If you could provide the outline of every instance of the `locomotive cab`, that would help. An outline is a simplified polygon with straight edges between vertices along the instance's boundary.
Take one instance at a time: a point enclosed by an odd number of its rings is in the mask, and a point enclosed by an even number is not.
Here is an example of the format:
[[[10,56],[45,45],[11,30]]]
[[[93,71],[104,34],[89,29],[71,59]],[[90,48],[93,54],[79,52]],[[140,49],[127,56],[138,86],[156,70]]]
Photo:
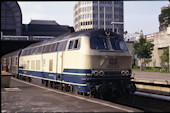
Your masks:
[[[130,81],[131,77],[131,73],[132,57],[128,49],[126,44],[123,39],[119,35],[112,33],[105,32],[104,31],[102,35],[101,33],[88,36],[82,36],[81,39],[81,47],[80,51],[79,58],[84,58],[81,60],[79,62],[77,57],[77,63],[78,61],[80,67],[84,69],[89,69],[90,71],[91,69],[90,74],[86,74],[86,77],[82,79],[87,83],[87,85],[88,91],[92,94],[97,95],[95,94],[102,96],[110,94],[113,97],[122,96],[128,94],[134,93],[136,89],[135,85]],[[81,57],[80,53],[81,55],[82,53],[83,57]]]

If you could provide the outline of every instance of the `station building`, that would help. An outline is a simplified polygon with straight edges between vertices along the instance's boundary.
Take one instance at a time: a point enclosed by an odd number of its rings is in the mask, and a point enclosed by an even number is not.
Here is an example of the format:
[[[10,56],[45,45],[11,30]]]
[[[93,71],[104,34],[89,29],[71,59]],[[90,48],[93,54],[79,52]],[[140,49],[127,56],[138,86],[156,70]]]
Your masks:
[[[124,31],[123,22],[123,1],[79,1],[75,4],[74,9],[74,25],[75,31],[78,31],[90,29],[103,29],[112,31],[117,33],[123,36]],[[119,23],[121,22],[122,24]]]
[[[54,37],[67,33],[74,32],[74,28],[67,25],[60,25],[53,20],[30,20],[32,21],[28,24],[22,24],[22,12],[20,7],[17,1],[2,1],[1,4],[1,34],[5,35],[22,36],[54,36]]]
[[[22,15],[21,10],[17,2],[15,1],[2,1],[1,4],[1,32],[6,35],[22,35]]]
[[[30,20],[32,21],[28,24],[23,24],[22,22],[23,14],[22,16],[22,11],[17,1],[2,1],[1,4],[1,57],[6,54],[19,49],[22,48],[23,48],[33,43],[35,43],[44,40],[56,37],[63,34],[68,33],[74,32],[74,28],[70,26],[66,25],[60,25],[56,22],[53,20]]]
[[[66,25],[60,25],[53,20],[30,20],[32,21],[28,24],[24,24],[22,25],[23,31],[23,35],[26,36],[52,36],[56,37],[63,34],[68,33],[74,32],[74,28]]]

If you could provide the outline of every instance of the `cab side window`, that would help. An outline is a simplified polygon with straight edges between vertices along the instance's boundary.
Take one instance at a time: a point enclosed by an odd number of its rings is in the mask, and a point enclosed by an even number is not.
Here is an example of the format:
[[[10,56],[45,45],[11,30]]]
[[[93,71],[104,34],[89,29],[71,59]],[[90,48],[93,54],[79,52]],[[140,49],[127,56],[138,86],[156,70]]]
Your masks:
[[[79,40],[75,40],[74,43],[74,49],[78,49],[79,47]]]
[[[71,40],[69,44],[68,50],[75,50],[80,48],[80,39],[75,39],[77,40]]]
[[[68,50],[69,49],[72,49],[73,45],[73,42],[75,41],[70,41],[69,46]]]

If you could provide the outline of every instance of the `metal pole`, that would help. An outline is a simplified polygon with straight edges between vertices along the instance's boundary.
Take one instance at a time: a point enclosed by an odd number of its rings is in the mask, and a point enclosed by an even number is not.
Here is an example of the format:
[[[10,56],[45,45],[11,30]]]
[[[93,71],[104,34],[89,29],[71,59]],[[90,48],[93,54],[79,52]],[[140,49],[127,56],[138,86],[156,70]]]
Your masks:
[[[170,45],[169,47],[169,73],[170,71]]]
[[[104,8],[104,30],[106,30],[106,25],[105,14],[105,6]]]
[[[100,3],[99,2],[101,1],[98,1],[98,29],[100,29]]]
[[[3,38],[3,32],[1,30],[1,41]]]
[[[114,1],[112,1],[112,22],[114,22]],[[112,24],[112,30],[114,33],[114,24]]]
[[[125,24],[122,22],[111,22],[112,26],[114,24]],[[116,31],[118,35],[118,26],[116,30]],[[113,32],[114,32],[114,31],[113,30]]]
[[[141,59],[140,57],[140,72],[142,71],[141,67],[142,69],[142,64]]]

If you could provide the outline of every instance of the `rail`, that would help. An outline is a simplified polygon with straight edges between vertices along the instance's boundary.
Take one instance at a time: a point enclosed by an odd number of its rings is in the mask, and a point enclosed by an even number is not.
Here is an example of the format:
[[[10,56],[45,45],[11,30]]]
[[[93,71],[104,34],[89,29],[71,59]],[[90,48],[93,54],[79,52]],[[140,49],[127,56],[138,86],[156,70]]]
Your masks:
[[[130,81],[134,82],[137,88],[137,90],[142,91],[142,90],[145,91],[153,93],[168,95],[170,95],[170,84],[169,80],[159,81],[155,80],[151,80],[137,79],[133,79]]]

